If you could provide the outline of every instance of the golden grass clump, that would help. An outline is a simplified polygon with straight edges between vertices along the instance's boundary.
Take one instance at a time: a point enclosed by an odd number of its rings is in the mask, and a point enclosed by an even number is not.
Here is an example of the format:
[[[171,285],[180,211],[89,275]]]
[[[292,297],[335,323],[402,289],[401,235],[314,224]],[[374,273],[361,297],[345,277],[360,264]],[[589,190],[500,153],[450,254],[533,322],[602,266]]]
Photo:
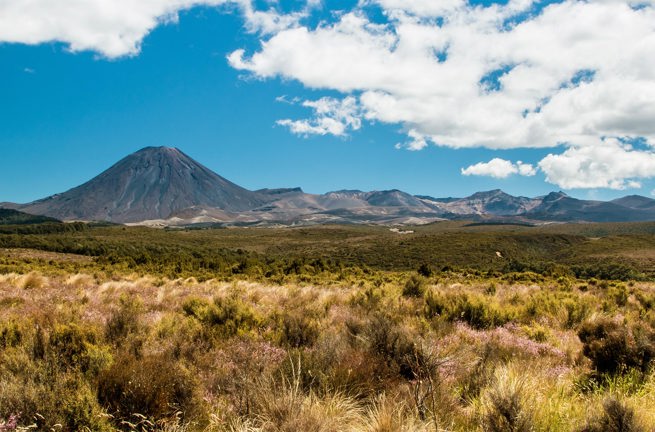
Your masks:
[[[86,274],[82,274],[78,273],[70,276],[66,279],[65,284],[70,287],[78,289],[82,289],[91,287],[95,285],[95,280],[93,276]]]
[[[40,289],[45,288],[48,284],[48,279],[42,275],[36,272],[31,272],[17,278],[15,282],[18,288],[27,290],[34,289]]]

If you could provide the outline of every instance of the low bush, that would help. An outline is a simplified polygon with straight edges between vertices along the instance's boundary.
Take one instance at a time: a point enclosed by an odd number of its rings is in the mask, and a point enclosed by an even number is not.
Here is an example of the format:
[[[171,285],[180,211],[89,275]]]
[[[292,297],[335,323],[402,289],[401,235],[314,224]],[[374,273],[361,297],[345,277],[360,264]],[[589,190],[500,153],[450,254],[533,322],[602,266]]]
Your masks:
[[[293,348],[306,347],[311,347],[316,341],[319,335],[319,326],[316,320],[302,311],[282,315],[279,319],[279,341],[281,345]]]
[[[583,344],[583,354],[590,359],[595,370],[601,373],[614,374],[624,372],[631,368],[637,368],[645,373],[655,356],[655,333],[651,330],[644,327],[628,326],[619,322],[615,319],[603,318],[586,322],[579,331],[578,335]]]
[[[53,356],[53,360],[62,368],[75,368],[84,372],[88,370],[94,362],[95,346],[98,342],[98,337],[91,329],[82,327],[76,324],[57,324],[49,335],[49,348],[48,355]]]
[[[411,275],[405,283],[403,287],[402,294],[403,296],[412,297],[422,297],[425,292],[425,283],[424,279],[420,276],[415,275]]]
[[[421,276],[428,278],[432,276],[433,275],[433,271],[430,265],[426,263],[422,263],[417,269],[417,273]]]
[[[241,301],[237,299],[229,297],[216,297],[212,303],[203,299],[193,298],[186,301],[182,307],[183,311],[186,315],[194,318],[210,328],[223,337],[230,337],[239,334],[246,333],[258,326],[259,322],[252,309]]]
[[[111,314],[106,324],[105,334],[108,340],[114,343],[118,343],[124,340],[129,334],[133,334],[138,332],[140,325],[140,317],[143,307],[142,303],[138,298],[122,295],[119,300],[118,309]]]
[[[371,319],[365,331],[365,336],[368,342],[368,346],[371,353],[375,356],[379,358],[381,369],[392,375],[399,375],[407,379],[411,379],[415,378],[415,373],[414,366],[421,354],[417,347],[403,331],[386,315],[380,313],[374,315]]]
[[[193,416],[200,404],[197,397],[197,384],[190,372],[183,367],[177,362],[162,355],[151,355],[141,358],[137,358],[130,354],[126,354],[116,360],[112,366],[100,374],[98,382],[98,399],[118,423],[123,420],[128,420],[133,414],[138,413],[156,422],[162,419],[173,417],[179,412],[186,416]]]
[[[567,329],[574,329],[588,317],[590,313],[590,308],[589,304],[578,299],[566,298],[562,303],[564,314],[563,326]]]
[[[424,315],[429,319],[436,317],[441,317],[449,321],[461,321],[466,323],[476,329],[486,329],[501,326],[513,319],[509,312],[503,311],[485,299],[465,294],[446,295],[438,293],[428,293],[425,297]]]
[[[646,432],[646,429],[639,425],[636,419],[634,410],[622,403],[614,397],[610,397],[603,402],[603,412],[598,418],[590,420],[586,426],[579,431],[581,432]]]

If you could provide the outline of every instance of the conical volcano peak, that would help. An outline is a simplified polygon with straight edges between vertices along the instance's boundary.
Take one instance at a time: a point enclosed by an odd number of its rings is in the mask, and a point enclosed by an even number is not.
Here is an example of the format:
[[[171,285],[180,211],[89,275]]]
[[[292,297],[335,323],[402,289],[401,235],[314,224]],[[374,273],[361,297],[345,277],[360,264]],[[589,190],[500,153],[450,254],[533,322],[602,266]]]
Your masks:
[[[137,151],[132,154],[133,156],[142,155],[164,155],[177,156],[184,155],[182,151],[175,147],[159,146],[149,146],[141,149]]]
[[[61,194],[33,203],[24,208],[36,214],[47,214],[65,220],[104,220],[116,222],[134,222],[157,219],[166,219],[176,212],[192,207],[208,207],[235,212],[246,210],[262,205],[263,201],[259,194],[245,189],[223,178],[208,168],[197,162],[176,148],[166,147],[146,147],[124,158],[96,177],[84,184]]]
[[[161,147],[145,147],[127,156],[125,159],[131,159],[147,161],[161,160],[166,161],[172,161],[181,160],[192,161],[196,164],[200,165],[177,148],[160,146]]]
[[[115,166],[122,165],[124,169],[128,168],[134,170],[149,169],[154,166],[159,166],[162,170],[159,175],[165,176],[164,169],[171,169],[176,171],[189,170],[198,170],[207,172],[216,175],[210,170],[194,160],[177,148],[160,146],[162,147],[146,147],[141,149],[119,161]]]

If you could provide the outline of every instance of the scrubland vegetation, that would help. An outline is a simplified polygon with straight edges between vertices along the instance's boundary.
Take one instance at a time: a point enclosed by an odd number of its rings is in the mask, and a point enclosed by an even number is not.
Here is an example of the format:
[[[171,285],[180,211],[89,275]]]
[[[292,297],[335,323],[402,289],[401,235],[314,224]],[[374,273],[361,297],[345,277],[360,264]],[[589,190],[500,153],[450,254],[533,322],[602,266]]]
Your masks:
[[[620,227],[589,226],[584,229],[610,230],[604,234],[542,233],[474,227],[469,231],[423,231],[406,237],[363,228],[170,232],[116,227],[0,235],[0,289],[0,426],[0,430],[133,431],[533,431],[623,432],[652,431],[655,427],[655,288],[649,268],[655,247],[646,233],[615,233]]]

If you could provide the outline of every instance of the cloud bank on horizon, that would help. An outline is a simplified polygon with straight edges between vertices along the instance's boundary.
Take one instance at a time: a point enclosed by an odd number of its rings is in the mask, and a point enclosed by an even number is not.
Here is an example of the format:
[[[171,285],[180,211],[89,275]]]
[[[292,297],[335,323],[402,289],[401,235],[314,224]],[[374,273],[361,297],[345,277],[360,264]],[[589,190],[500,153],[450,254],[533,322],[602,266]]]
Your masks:
[[[339,96],[287,101],[308,108],[308,119],[279,119],[278,124],[301,136],[318,135],[343,136],[376,122],[401,126],[408,139],[397,146],[417,151],[431,145],[459,148],[515,149],[520,148],[553,149],[546,157],[532,163],[495,158],[463,168],[462,174],[505,178],[511,175],[531,176],[542,170],[547,181],[563,188],[600,188],[621,189],[641,187],[641,180],[655,177],[655,1],[651,0],[540,0],[510,0],[505,4],[476,4],[462,0],[361,0],[350,9],[325,14],[319,0],[310,0],[290,11],[271,1],[262,11],[249,0],[32,0],[23,2],[0,0],[0,41],[35,44],[51,41],[65,42],[72,51],[92,50],[109,59],[138,54],[142,39],[159,24],[176,21],[178,12],[197,6],[221,6],[240,11],[247,29],[261,42],[257,50],[236,49],[226,57],[232,67],[260,79],[280,78],[299,82],[308,89],[329,91]],[[322,19],[311,19],[320,11]]]

